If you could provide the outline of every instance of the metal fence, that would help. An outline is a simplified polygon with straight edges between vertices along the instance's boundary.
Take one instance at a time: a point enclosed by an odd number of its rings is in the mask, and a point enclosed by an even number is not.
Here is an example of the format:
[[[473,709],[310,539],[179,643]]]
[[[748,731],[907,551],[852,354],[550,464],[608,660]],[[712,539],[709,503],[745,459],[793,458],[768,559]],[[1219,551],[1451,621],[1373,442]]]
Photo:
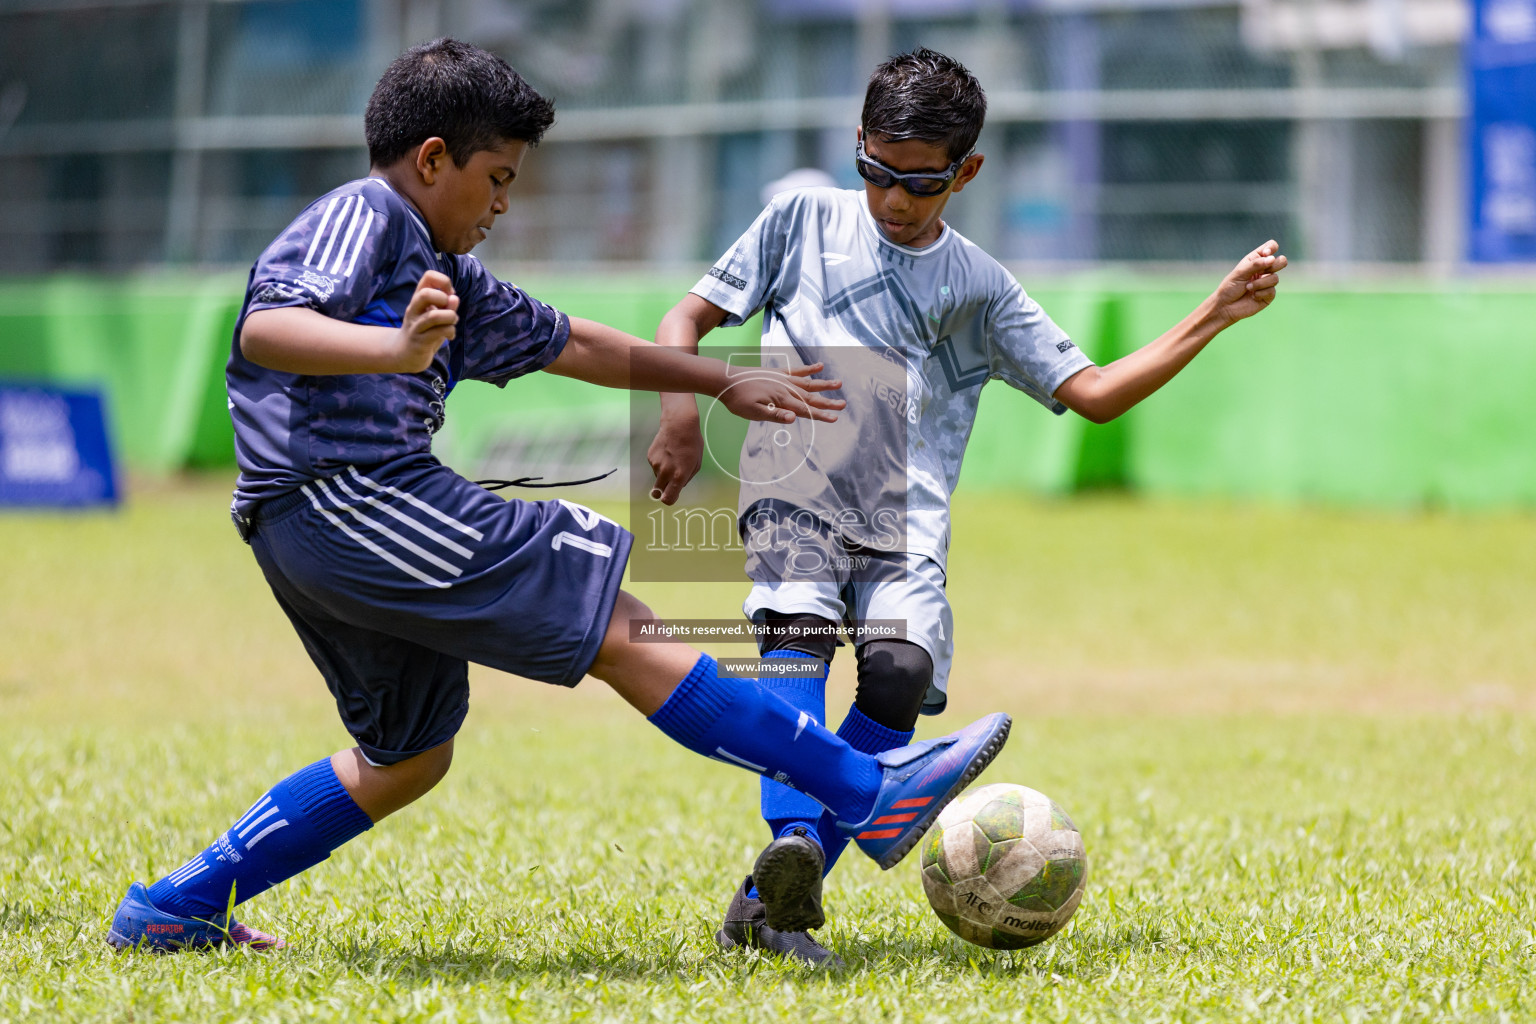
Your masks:
[[[0,273],[246,262],[311,198],[366,170],[360,114],[378,72],[404,45],[449,33],[499,51],[558,103],[558,124],[520,177],[509,216],[483,249],[489,259],[551,262],[625,259],[675,263],[714,258],[760,210],[762,185],[795,167],[818,166],[853,187],[852,141],[866,73],[885,55],[923,43],[966,61],[988,89],[987,167],[950,209],[952,223],[1003,260],[1061,261],[1230,259],[1269,235],[1283,238],[1289,251],[1323,261],[1457,261],[1461,255],[1463,90],[1459,49],[1468,14],[1457,0],[435,0],[0,0]]]

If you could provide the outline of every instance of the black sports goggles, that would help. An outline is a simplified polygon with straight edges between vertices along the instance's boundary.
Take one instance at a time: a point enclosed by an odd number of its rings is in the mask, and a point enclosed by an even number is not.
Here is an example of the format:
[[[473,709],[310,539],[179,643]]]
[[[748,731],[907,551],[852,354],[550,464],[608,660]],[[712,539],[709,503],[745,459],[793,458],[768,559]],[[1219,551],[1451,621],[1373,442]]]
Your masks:
[[[946,171],[939,173],[928,172],[910,173],[901,173],[867,156],[862,139],[857,143],[856,156],[856,166],[861,177],[880,188],[889,188],[899,183],[911,195],[924,198],[940,195],[951,186],[961,166],[970,153],[953,162]]]

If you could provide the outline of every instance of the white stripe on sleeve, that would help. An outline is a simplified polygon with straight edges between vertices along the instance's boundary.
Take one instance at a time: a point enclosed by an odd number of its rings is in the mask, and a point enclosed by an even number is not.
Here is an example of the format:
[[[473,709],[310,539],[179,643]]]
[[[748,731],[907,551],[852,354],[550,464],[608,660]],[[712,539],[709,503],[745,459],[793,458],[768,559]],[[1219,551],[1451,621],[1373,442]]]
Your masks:
[[[308,251],[303,266],[309,266],[321,239],[324,234],[332,213],[338,200],[334,196],[326,208]]]
[[[330,273],[334,275],[339,272],[359,222],[366,201],[359,194],[346,230],[338,249],[335,263],[331,268]],[[320,266],[321,271],[325,272],[324,259]],[[338,231],[341,226],[338,221]]]
[[[343,276],[350,277],[355,268],[358,257],[365,241],[368,237],[376,212],[370,207],[368,211],[361,230],[358,234]],[[338,271],[342,261],[341,256],[338,255],[336,265]]]
[[[328,240],[317,265],[322,271],[330,257],[331,251],[340,232],[341,226],[353,204],[354,199],[361,203],[361,196],[349,196],[345,200],[330,232]]]

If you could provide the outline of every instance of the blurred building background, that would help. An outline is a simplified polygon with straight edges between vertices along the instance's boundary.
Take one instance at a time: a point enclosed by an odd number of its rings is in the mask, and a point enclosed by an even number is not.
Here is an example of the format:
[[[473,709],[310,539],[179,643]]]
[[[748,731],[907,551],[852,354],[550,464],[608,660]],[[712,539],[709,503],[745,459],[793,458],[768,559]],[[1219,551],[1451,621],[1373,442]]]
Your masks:
[[[510,217],[486,245],[488,259],[563,263],[620,260],[673,264],[714,258],[758,212],[762,185],[797,167],[819,167],[853,187],[853,135],[867,72],[885,56],[923,43],[970,65],[988,90],[987,170],[952,208],[955,226],[1002,259],[1045,262],[1229,260],[1269,235],[1283,238],[1288,252],[1317,261],[1458,263],[1466,252],[1464,48],[1471,13],[1460,0],[433,0],[0,0],[0,273],[247,263],[307,200],[366,170],[360,115],[377,73],[403,46],[448,33],[497,50],[558,103],[558,123],[519,181]],[[1516,20],[1531,0],[1507,0]]]

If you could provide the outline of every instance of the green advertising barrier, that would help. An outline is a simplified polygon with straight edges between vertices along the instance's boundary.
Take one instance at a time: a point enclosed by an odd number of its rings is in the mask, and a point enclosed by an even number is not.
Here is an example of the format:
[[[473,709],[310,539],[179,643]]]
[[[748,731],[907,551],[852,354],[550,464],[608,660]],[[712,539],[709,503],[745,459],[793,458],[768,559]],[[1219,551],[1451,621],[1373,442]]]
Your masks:
[[[105,391],[110,432],[122,458],[135,468],[164,472],[191,466],[232,464],[234,451],[221,378],[240,298],[239,279],[221,275],[198,280],[175,277],[106,280],[82,277],[59,277],[0,283],[0,377],[93,386]]]
[[[1128,485],[1149,492],[1414,507],[1442,505],[1468,507],[1536,505],[1536,293],[1464,286],[1420,290],[1286,290],[1272,308],[1222,335],[1172,382],[1126,417]],[[1197,290],[1146,289],[1124,295],[1124,345],[1149,340],[1174,323],[1202,297]]]
[[[1273,308],[1223,335],[1162,391],[1115,423],[1096,427],[1071,414],[1058,418],[1000,382],[987,386],[962,475],[962,486],[1062,494],[1096,486],[1124,486],[1147,492],[1394,506],[1536,506],[1536,285],[1458,282],[1397,288],[1330,288],[1297,282],[1286,288]],[[156,472],[233,463],[222,375],[244,279],[237,274],[108,279],[74,276],[0,282],[0,378],[94,385],[105,390],[114,440],[131,468]],[[538,373],[501,389],[468,381],[455,390],[438,448],[450,461],[471,471],[490,443],[507,430],[622,424],[628,418],[629,394]],[[1093,274],[1024,284],[1095,361],[1106,362],[1152,339],[1182,318],[1204,295],[1204,285]],[[647,337],[694,280],[688,276],[607,275],[524,279],[529,290],[566,311]],[[713,333],[707,343],[743,345],[757,338],[757,323]]]

